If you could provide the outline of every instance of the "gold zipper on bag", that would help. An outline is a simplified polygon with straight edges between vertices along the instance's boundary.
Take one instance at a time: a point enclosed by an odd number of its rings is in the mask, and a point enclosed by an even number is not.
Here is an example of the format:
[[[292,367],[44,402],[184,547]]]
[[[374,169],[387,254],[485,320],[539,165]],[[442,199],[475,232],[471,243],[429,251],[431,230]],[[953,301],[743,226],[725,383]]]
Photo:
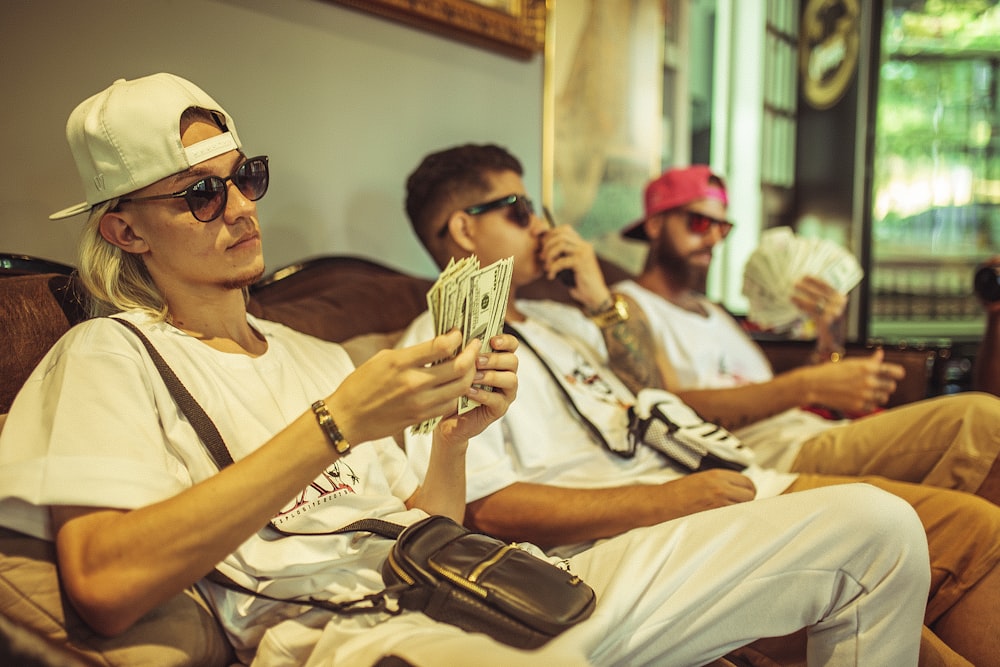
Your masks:
[[[467,579],[472,582],[476,582],[484,571],[496,563],[509,551],[517,548],[514,544],[504,546],[494,554],[494,556],[484,561],[473,570]]]
[[[461,576],[440,567],[433,563],[429,563],[430,567],[438,574],[458,586],[474,594],[483,599],[487,599],[488,591],[484,588],[469,580]]]
[[[398,563],[395,557],[394,550],[389,551],[388,559],[390,566],[396,575],[400,577],[404,582],[411,586],[415,584],[416,582]]]
[[[432,562],[428,564],[436,573],[462,588],[475,594],[484,599],[488,598],[488,593],[487,589],[477,583],[478,578],[482,575],[484,571],[497,562],[509,551],[518,548],[514,545],[507,545],[496,552],[493,556],[479,564],[467,578],[454,573],[439,566]]]

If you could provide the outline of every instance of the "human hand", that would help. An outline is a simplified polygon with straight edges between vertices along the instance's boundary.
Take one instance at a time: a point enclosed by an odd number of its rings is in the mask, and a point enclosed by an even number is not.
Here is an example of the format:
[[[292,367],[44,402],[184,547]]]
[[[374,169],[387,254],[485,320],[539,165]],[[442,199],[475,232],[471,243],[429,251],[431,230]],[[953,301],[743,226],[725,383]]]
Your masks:
[[[476,371],[476,361],[480,354],[480,340],[474,340],[452,358],[462,341],[462,333],[456,329],[425,342],[406,348],[380,351],[350,374],[326,401],[344,437],[353,444],[392,435],[427,419],[454,412],[457,399],[470,391]]]
[[[868,357],[846,358],[836,363],[828,362],[813,366],[806,367],[793,372],[801,372],[807,375],[807,403],[821,405],[845,413],[861,415],[869,413],[888,402],[889,398],[896,389],[898,381],[905,377],[905,369],[900,365],[884,361],[884,350],[878,349]]]
[[[588,310],[594,310],[609,301],[611,295],[592,244],[582,238],[571,225],[560,225],[549,230],[542,236],[539,247],[539,259],[549,280],[553,280],[561,271],[568,270],[574,274],[575,286],[570,288],[570,295]]]
[[[452,445],[467,442],[505,414],[516,396],[518,383],[517,374],[518,359],[514,353],[518,346],[517,338],[508,334],[499,334],[490,340],[491,352],[477,356],[474,383],[465,394],[480,404],[475,409],[460,415],[453,409],[436,427],[436,444]],[[492,387],[492,391],[477,389],[477,385]]]
[[[701,511],[723,507],[753,500],[756,495],[756,489],[749,477],[738,472],[724,469],[713,469],[707,471],[694,473],[658,486],[658,506],[664,513],[663,521],[685,516]]]
[[[847,303],[847,296],[840,293],[832,286],[819,278],[811,276],[804,276],[795,283],[791,297],[792,303],[800,310],[814,320],[817,326],[828,330],[838,318],[842,315]]]

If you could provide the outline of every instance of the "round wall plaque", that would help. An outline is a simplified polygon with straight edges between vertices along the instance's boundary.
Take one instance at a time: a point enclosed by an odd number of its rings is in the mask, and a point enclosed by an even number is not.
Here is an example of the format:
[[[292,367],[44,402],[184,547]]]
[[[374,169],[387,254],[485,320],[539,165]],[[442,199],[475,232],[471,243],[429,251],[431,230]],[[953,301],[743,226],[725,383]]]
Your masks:
[[[799,47],[799,62],[803,96],[809,105],[820,110],[829,108],[841,99],[851,82],[857,67],[860,41],[859,5],[857,0],[808,0],[803,11]]]

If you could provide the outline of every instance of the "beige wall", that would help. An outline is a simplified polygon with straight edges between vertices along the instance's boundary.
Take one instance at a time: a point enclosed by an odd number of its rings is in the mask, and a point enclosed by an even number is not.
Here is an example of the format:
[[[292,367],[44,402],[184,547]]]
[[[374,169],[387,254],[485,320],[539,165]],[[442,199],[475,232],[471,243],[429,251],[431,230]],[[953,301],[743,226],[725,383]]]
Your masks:
[[[65,120],[75,104],[121,77],[129,78],[167,70],[200,84],[235,117],[246,151],[271,155],[272,189],[259,205],[269,270],[321,253],[356,254],[427,276],[434,268],[410,231],[402,209],[404,178],[426,152],[465,141],[502,143],[523,159],[529,193],[540,199],[543,59],[517,60],[318,0],[6,0],[0,3],[0,69],[3,93],[0,105],[0,142],[4,157],[0,181],[0,252],[24,253],[71,263],[82,217],[56,223],[47,220],[48,213],[82,200],[82,192],[64,136]]]

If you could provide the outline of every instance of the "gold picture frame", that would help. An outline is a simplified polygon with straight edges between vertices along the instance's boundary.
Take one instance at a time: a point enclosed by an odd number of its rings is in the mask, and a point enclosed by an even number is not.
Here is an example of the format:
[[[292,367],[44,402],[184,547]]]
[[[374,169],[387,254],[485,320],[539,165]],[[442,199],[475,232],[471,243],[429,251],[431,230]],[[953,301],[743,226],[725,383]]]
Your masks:
[[[337,3],[433,32],[521,59],[528,59],[544,49],[546,8],[546,0],[332,0]]]

